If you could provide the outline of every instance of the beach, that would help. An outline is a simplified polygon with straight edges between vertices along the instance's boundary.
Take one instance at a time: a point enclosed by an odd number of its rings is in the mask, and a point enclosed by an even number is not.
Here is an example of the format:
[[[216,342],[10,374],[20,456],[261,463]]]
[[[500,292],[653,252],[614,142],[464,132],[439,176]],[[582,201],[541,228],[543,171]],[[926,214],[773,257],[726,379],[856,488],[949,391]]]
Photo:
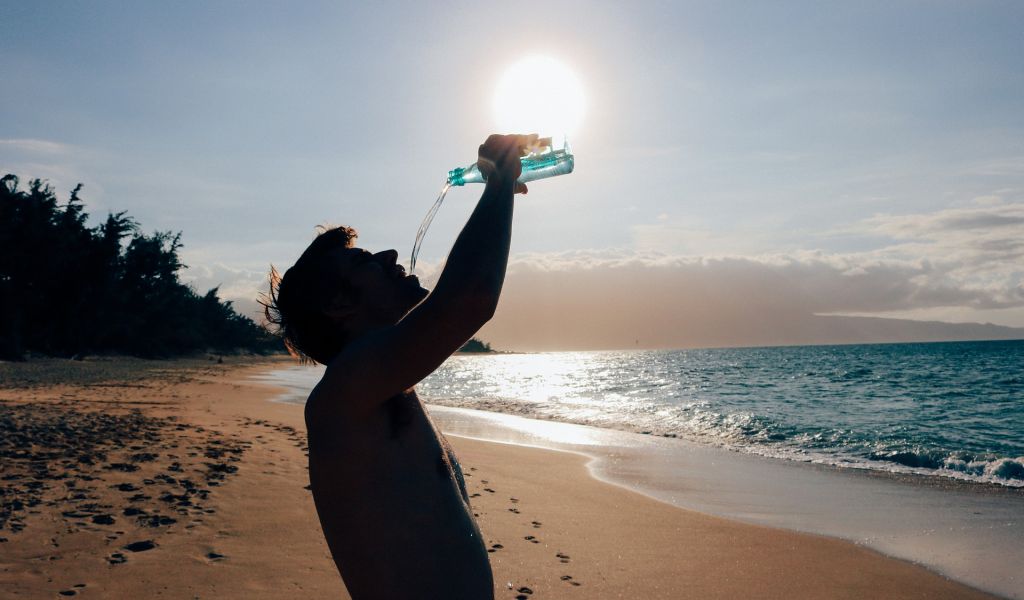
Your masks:
[[[210,358],[168,362],[131,360],[47,361],[1,365],[0,406],[0,491],[0,588],[11,598],[96,597],[233,598],[347,598],[323,539],[308,487],[302,405],[273,401],[282,390],[254,380],[253,376],[293,364],[288,358]],[[473,506],[491,556],[497,598],[983,598],[991,596],[921,567],[844,540],[742,522],[684,509],[592,476],[587,455],[477,439],[449,434],[464,469]]]

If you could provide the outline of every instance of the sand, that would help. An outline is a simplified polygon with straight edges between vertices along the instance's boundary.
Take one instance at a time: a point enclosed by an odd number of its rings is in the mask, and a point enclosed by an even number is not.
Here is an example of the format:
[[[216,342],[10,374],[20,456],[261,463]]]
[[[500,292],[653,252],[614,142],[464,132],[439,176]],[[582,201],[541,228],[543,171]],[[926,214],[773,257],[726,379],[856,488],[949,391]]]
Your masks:
[[[269,401],[277,390],[246,380],[254,372],[291,364],[287,359],[226,359],[221,364],[214,360],[155,362],[133,360],[49,361],[0,366],[0,590],[9,598],[348,598],[321,534],[308,487],[302,407]],[[491,554],[498,598],[980,598],[989,596],[921,568],[843,541],[729,521],[681,509],[591,478],[580,455],[450,437],[463,465],[474,508]]]

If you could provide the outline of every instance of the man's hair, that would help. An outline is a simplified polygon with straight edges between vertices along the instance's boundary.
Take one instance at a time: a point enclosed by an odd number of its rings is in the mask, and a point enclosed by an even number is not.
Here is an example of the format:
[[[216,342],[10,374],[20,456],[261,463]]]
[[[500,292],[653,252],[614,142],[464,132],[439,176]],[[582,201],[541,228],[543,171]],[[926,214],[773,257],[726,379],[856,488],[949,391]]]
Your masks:
[[[323,312],[340,292],[351,291],[346,281],[331,271],[328,256],[334,250],[353,247],[357,232],[352,228],[343,226],[333,227],[319,226],[317,236],[292,267],[282,275],[271,265],[269,292],[260,301],[269,324],[276,325],[276,333],[282,337],[289,352],[304,363],[314,361],[326,365],[347,343],[347,333]]]

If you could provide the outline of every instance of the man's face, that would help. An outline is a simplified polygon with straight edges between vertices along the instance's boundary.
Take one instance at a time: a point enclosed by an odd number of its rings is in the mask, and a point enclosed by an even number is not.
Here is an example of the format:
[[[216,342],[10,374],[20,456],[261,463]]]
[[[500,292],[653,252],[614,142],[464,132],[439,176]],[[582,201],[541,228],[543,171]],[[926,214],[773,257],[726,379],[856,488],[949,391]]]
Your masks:
[[[407,275],[404,268],[397,263],[397,250],[387,250],[374,254],[360,248],[345,248],[333,252],[331,256],[337,266],[337,274],[346,279],[354,292],[351,299],[355,318],[371,325],[390,325],[396,323],[428,295],[429,291],[422,287],[416,275]]]

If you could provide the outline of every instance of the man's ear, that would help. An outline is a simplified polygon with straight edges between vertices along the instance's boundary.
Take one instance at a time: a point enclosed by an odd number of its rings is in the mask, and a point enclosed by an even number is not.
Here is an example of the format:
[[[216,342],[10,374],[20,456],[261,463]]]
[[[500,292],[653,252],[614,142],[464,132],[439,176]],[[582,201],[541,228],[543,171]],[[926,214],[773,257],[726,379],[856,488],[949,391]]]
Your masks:
[[[344,324],[356,313],[356,304],[349,296],[343,293],[339,293],[333,298],[323,310],[323,313],[333,320],[335,323]]]

